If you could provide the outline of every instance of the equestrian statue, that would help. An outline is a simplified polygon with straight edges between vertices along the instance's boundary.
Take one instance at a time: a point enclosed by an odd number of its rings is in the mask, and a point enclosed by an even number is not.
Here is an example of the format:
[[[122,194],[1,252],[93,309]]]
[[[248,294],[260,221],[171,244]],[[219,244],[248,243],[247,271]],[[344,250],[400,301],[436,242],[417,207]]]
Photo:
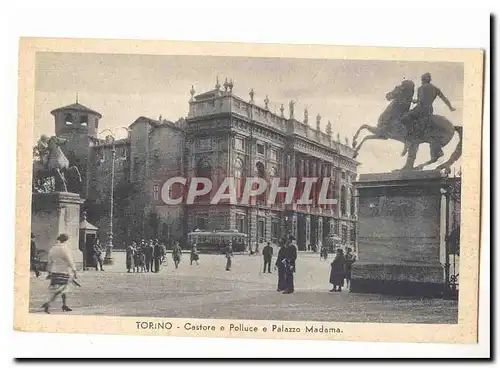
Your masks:
[[[431,84],[431,73],[425,73],[421,78],[422,85],[418,88],[416,101],[413,99],[415,84],[410,80],[405,80],[392,91],[387,94],[386,98],[390,103],[378,120],[378,125],[374,127],[367,125],[362,125],[355,134],[353,139],[354,157],[357,157],[358,153],[364,142],[375,139],[392,139],[404,143],[404,149],[401,156],[407,155],[406,165],[400,171],[421,170],[425,167],[434,163],[444,155],[443,149],[452,139],[455,132],[458,134],[459,140],[457,147],[446,162],[436,167],[435,170],[450,172],[450,167],[460,158],[462,150],[462,126],[455,126],[445,117],[433,114],[433,102],[439,96],[452,112],[456,110],[439,88]],[[414,168],[415,160],[421,143],[429,143],[431,159]],[[357,137],[364,128],[373,134],[367,136],[357,145]],[[415,107],[409,110],[413,102]]]
[[[34,190],[37,183],[44,182],[53,178],[55,183],[53,191],[60,192],[66,192],[79,193],[81,189],[81,185],[82,181],[80,172],[77,166],[72,166],[60,147],[67,140],[55,136],[49,137],[42,135],[34,149],[38,158],[33,163],[33,184]]]

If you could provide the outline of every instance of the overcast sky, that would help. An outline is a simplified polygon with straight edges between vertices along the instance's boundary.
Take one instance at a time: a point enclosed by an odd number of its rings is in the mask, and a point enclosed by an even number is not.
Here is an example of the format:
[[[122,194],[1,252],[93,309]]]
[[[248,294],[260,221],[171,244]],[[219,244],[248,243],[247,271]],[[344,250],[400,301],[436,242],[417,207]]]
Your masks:
[[[421,73],[430,72],[433,77],[433,83],[439,87],[458,110],[451,113],[439,99],[435,104],[435,113],[446,116],[456,125],[462,125],[463,64],[455,63],[331,60],[222,57],[121,55],[62,53],[37,53],[36,80],[35,137],[45,134],[54,134],[53,109],[74,103],[77,91],[80,103],[103,114],[99,128],[104,129],[131,125],[139,115],[158,119],[159,114],[170,121],[187,116],[190,87],[194,85],[197,94],[213,89],[217,74],[222,85],[226,77],[234,80],[233,93],[248,101],[250,88],[254,89],[256,103],[263,106],[266,93],[270,100],[269,109],[278,112],[281,104],[285,105],[285,115],[288,116],[288,102],[293,99],[295,103],[295,117],[301,121],[305,105],[309,110],[309,122],[314,128],[317,114],[322,115],[322,131],[330,119],[334,136],[339,132],[343,142],[346,135],[352,142],[352,137],[361,124],[376,125],[378,118],[387,105],[385,95],[405,78],[419,84]],[[385,141],[370,141],[365,144],[357,159],[362,163],[358,172],[383,172],[402,167],[405,159],[399,156],[403,145],[399,142]],[[428,145],[422,145],[416,163],[426,161],[429,156]],[[457,140],[456,136],[445,149],[445,159],[454,150]]]

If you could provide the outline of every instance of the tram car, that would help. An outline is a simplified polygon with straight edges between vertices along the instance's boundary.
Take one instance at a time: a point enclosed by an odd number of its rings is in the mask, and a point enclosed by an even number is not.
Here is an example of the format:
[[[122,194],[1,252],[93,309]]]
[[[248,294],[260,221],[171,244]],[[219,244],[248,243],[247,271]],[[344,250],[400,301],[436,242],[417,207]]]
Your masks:
[[[233,252],[244,252],[247,247],[247,234],[241,233],[236,230],[226,230],[208,231],[196,230],[188,234],[188,241],[190,245],[196,244],[197,250],[201,253],[210,253],[221,254],[225,252],[230,240],[232,243]]]

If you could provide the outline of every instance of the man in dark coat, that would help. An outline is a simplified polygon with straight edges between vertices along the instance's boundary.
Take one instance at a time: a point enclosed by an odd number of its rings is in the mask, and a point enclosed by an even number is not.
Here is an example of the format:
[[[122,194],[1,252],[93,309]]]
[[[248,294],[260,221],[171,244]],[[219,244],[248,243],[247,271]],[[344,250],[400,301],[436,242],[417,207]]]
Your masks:
[[[297,250],[295,246],[292,242],[289,242],[287,248],[286,246],[284,256],[285,274],[285,278],[286,286],[285,290],[282,294],[290,294],[294,292],[294,281],[293,279],[295,271],[295,264],[297,256]]]
[[[284,291],[286,289],[285,270],[285,266],[283,261],[284,261],[287,244],[287,242],[286,241],[282,243],[280,248],[278,252],[277,259],[275,265],[278,271],[278,282],[277,291],[280,292]]]
[[[269,242],[268,242],[266,246],[264,247],[262,252],[264,260],[264,268],[263,273],[266,273],[266,269],[267,267],[268,273],[271,273],[271,264],[273,253],[273,249]]]
[[[146,261],[146,271],[149,272],[153,272],[153,264],[154,260],[153,257],[154,249],[153,242],[151,239],[148,245],[147,243],[144,249],[144,250]]]
[[[154,272],[157,273],[161,270],[160,269],[161,260],[163,256],[163,251],[161,246],[157,239],[155,242],[153,255],[154,257]]]

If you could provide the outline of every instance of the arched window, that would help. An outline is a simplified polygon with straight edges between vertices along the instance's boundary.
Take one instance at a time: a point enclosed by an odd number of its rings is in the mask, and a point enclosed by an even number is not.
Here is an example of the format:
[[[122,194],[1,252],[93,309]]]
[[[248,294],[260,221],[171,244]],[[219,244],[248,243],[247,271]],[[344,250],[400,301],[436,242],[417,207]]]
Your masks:
[[[80,122],[81,126],[85,126],[84,127],[88,126],[88,116],[86,115],[82,115],[80,119]]]
[[[74,121],[73,116],[70,114],[66,114],[65,119],[65,125],[73,125]]]
[[[340,198],[341,208],[341,214],[345,216],[346,215],[347,207],[347,196],[346,187],[343,185],[341,188]]]

